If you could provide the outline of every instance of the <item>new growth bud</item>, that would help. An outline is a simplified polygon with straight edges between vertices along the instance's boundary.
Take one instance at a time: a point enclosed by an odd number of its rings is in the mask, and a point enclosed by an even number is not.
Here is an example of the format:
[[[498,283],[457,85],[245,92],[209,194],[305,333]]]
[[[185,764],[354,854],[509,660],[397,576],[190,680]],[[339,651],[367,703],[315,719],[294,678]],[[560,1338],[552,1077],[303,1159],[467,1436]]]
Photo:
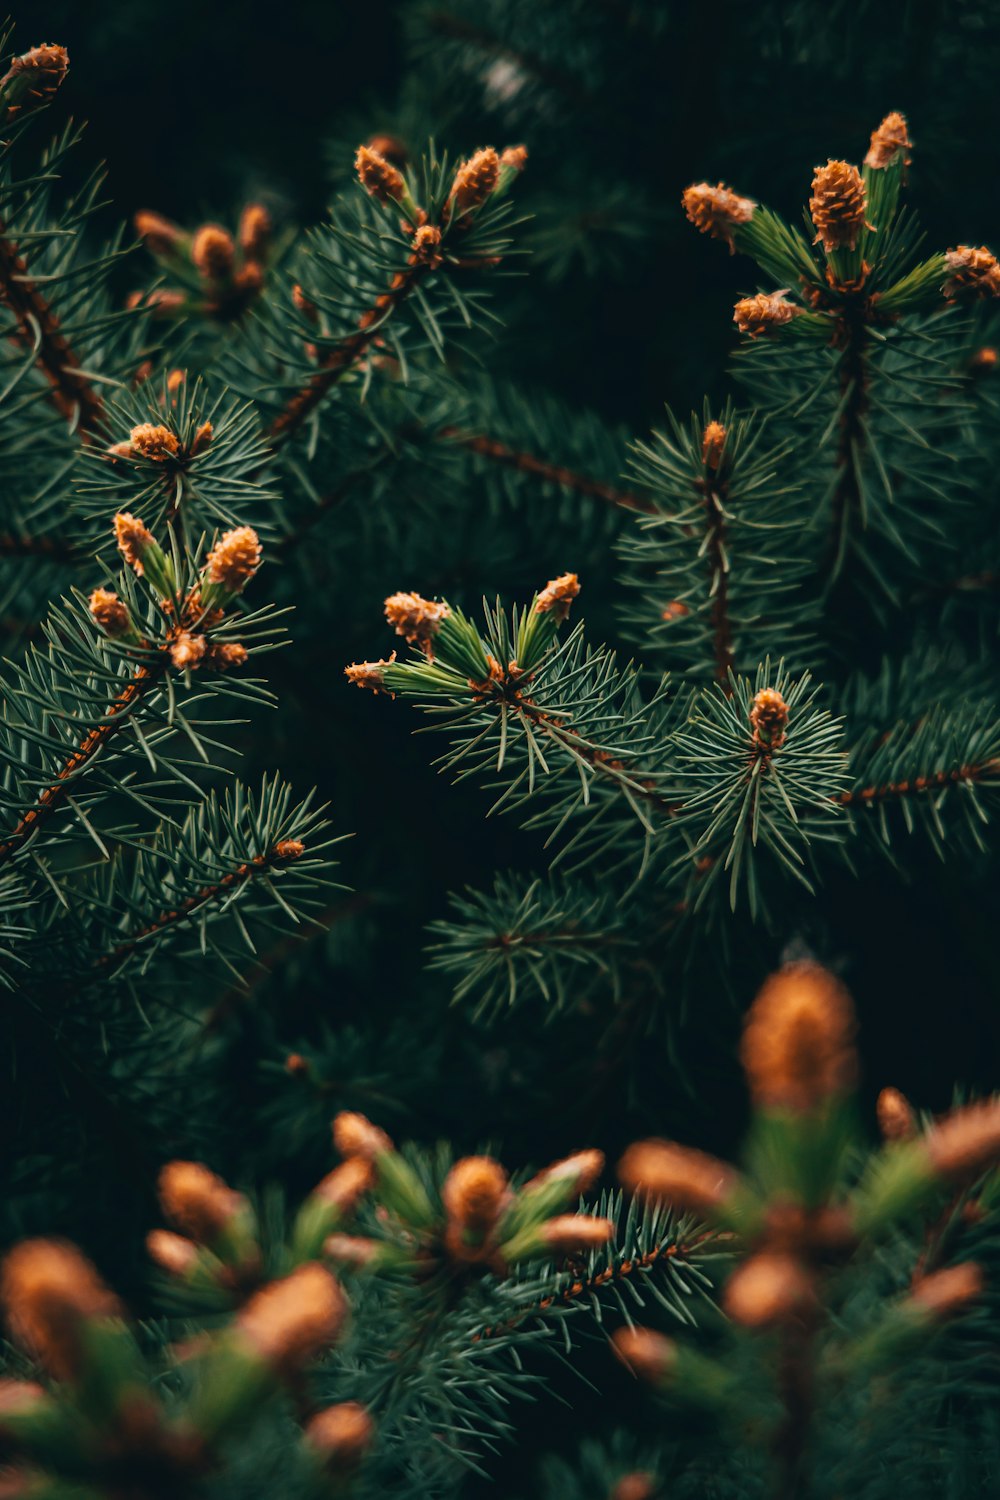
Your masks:
[[[127,512],[117,514],[113,522],[118,548],[125,561],[140,578],[144,575],[144,560],[152,549],[158,547],[152,534],[139,519]]]
[[[186,241],[187,235],[175,224],[161,215],[151,211],[142,210],[135,213],[134,222],[136,231],[144,241],[147,248],[153,255],[168,256],[177,252]]]
[[[314,1415],[305,1425],[304,1436],[306,1444],[321,1461],[327,1472],[338,1476],[352,1473],[358,1466],[374,1439],[374,1422],[364,1406],[356,1402],[345,1402],[325,1408]]]
[[[981,1267],[973,1262],[967,1262],[928,1274],[915,1283],[907,1300],[910,1306],[918,1309],[935,1321],[945,1321],[963,1311],[970,1303],[979,1299],[984,1289],[985,1281]]]
[[[771,293],[762,293],[737,301],[734,310],[734,319],[740,332],[753,339],[770,333],[789,322],[803,310],[787,300],[784,290]]]
[[[735,252],[735,231],[739,226],[749,223],[757,206],[753,200],[740,196],[720,183],[715,186],[705,183],[690,185],[682,194],[682,203],[687,217],[701,232],[722,240],[728,245],[731,254]]]
[[[130,434],[130,444],[134,453],[151,461],[162,462],[177,457],[180,450],[179,438],[168,428],[160,424],[144,423],[133,427]]]
[[[448,1220],[445,1233],[445,1245],[452,1258],[461,1262],[474,1262],[483,1259],[489,1252],[492,1234],[509,1195],[507,1172],[491,1157],[477,1156],[460,1159],[449,1171],[442,1188],[442,1199]]]
[[[355,160],[355,167],[360,181],[365,190],[380,203],[399,202],[404,198],[406,192],[405,181],[401,172],[381,153],[369,146],[362,145],[358,149]]]
[[[298,1372],[324,1352],[337,1338],[347,1317],[347,1303],[339,1284],[331,1273],[313,1261],[300,1267],[290,1275],[265,1286],[248,1301],[237,1317],[236,1326],[253,1347],[256,1353],[276,1374],[287,1376]]]
[[[454,215],[461,216],[478,208],[494,191],[499,183],[500,158],[492,147],[479,150],[460,166],[456,174],[449,197],[449,201]]]
[[[450,615],[450,609],[446,603],[428,601],[417,593],[399,592],[385,599],[384,610],[387,621],[394,627],[396,634],[404,637],[408,643],[417,644],[430,656],[432,638],[437,632],[442,621]]]
[[[916,1135],[917,1125],[914,1112],[909,1102],[899,1090],[891,1087],[885,1087],[879,1094],[876,1107],[877,1122],[883,1139],[887,1141],[899,1141],[911,1139]]]
[[[856,1026],[853,1007],[848,993],[829,971],[810,961],[788,965],[767,980],[752,1005],[745,1024],[741,1046],[741,1058],[755,1106],[767,1110],[810,1112],[850,1093],[856,1082],[856,1057],[853,1043]]]
[[[866,188],[861,175],[856,167],[844,161],[830,159],[826,165],[815,170],[809,207],[816,233],[815,243],[821,242],[826,253],[843,248],[854,249],[862,230],[866,227]]]
[[[720,422],[713,420],[707,424],[704,430],[702,440],[702,461],[705,467],[714,470],[719,468],[722,458],[727,435],[725,427]]]
[[[384,670],[395,662],[397,653],[393,652],[389,658],[350,664],[344,668],[344,673],[350,683],[360,688],[366,688],[376,692],[385,691]]]
[[[649,1329],[624,1327],[616,1330],[612,1337],[612,1345],[619,1359],[638,1377],[657,1387],[664,1387],[670,1383],[677,1366],[677,1347],[674,1341]]]
[[[0,80],[0,121],[40,108],[61,86],[68,72],[69,58],[66,49],[59,44],[40,44],[12,60],[7,72]]]
[[[200,1163],[180,1160],[165,1164],[159,1176],[158,1191],[161,1207],[167,1219],[186,1235],[199,1243],[211,1245],[228,1231],[234,1220],[242,1216],[248,1208],[246,1197],[232,1188],[219,1176]]]
[[[901,157],[904,166],[910,166],[910,157],[906,154],[912,146],[907,133],[907,123],[905,118],[899,111],[891,111],[871,135],[869,150],[864,159],[864,165],[874,170],[885,170]]]
[[[733,1321],[749,1328],[765,1328],[795,1318],[810,1308],[815,1302],[815,1291],[812,1278],[802,1263],[790,1254],[765,1250],[746,1260],[732,1275],[726,1285],[723,1301],[724,1309]]]
[[[225,279],[231,274],[234,264],[235,248],[232,236],[222,225],[206,224],[197,229],[192,242],[191,257],[193,263],[203,277],[214,280]]]
[[[262,549],[256,532],[250,526],[243,526],[225,533],[210,551],[204,572],[210,584],[224,596],[233,596],[239,594],[260,566]]]
[[[551,611],[555,619],[561,622],[568,616],[572,601],[579,595],[581,586],[576,573],[566,573],[549,582],[538,594],[535,606],[536,613],[543,614]]]
[[[332,1127],[334,1144],[341,1156],[348,1159],[359,1157],[370,1163],[381,1153],[394,1151],[395,1147],[389,1136],[359,1112],[343,1111],[335,1117]]]
[[[789,709],[783,697],[777,690],[765,688],[758,692],[754,698],[749,718],[753,733],[754,743],[764,751],[778,750],[785,743]]]
[[[943,286],[944,296],[950,300],[954,300],[963,295],[975,299],[1000,296],[1000,264],[988,248],[962,245],[947,252],[945,258],[949,275]]]
[[[84,1328],[88,1322],[122,1317],[122,1309],[117,1299],[99,1277],[94,1267],[73,1245],[53,1240],[35,1239],[22,1242],[7,1254],[0,1276],[0,1297],[6,1310],[9,1327],[15,1340],[37,1357],[58,1381],[78,1376],[84,1356]]]
[[[114,592],[103,588],[96,588],[89,597],[88,605],[91,616],[109,638],[120,639],[132,633],[133,625],[127,606]]]
[[[632,1191],[644,1190],[679,1208],[707,1217],[713,1216],[733,1194],[738,1184],[737,1174],[722,1162],[703,1152],[667,1141],[653,1139],[633,1144],[621,1159],[618,1169],[619,1181]]]

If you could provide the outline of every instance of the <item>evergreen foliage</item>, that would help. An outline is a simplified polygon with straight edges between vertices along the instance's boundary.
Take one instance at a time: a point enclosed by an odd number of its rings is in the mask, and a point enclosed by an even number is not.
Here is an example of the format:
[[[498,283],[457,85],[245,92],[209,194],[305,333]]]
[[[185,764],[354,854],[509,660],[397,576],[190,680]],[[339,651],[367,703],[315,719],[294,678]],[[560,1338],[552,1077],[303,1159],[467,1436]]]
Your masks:
[[[0,1392],[0,1490],[43,1500],[176,1496],[693,1496],[986,1495],[996,1490],[1000,1147],[995,1068],[994,824],[1000,769],[996,625],[998,263],[981,239],[980,201],[1000,26],[990,7],[725,7],[717,38],[694,7],[584,0],[397,0],[403,71],[396,99],[330,101],[328,214],[302,230],[275,191],[233,200],[206,178],[184,224],[166,216],[148,172],[132,233],[119,222],[64,102],[75,86],[63,47],[3,38],[0,93],[0,969],[5,1026],[0,1294],[9,1337]],[[854,1010],[840,975],[858,995],[864,1054],[929,1109],[859,1083]],[[900,57],[922,84],[900,100]]]

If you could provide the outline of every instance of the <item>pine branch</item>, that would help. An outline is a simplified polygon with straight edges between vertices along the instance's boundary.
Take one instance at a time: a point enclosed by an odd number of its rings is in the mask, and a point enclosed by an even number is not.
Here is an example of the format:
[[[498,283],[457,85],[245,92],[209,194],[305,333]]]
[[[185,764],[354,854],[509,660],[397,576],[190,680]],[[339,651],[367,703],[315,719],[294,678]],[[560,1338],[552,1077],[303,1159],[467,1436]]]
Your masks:
[[[641,495],[600,482],[560,465],[553,464],[529,452],[519,451],[487,435],[469,433],[455,427],[444,427],[438,435],[501,465],[538,478],[589,498],[594,498],[612,506],[645,514],[657,514],[655,503]]]
[[[405,271],[395,273],[386,292],[379,296],[372,307],[361,315],[356,332],[343,340],[325,356],[318,371],[294,394],[270,425],[269,437],[278,444],[291,437],[322,401],[326,395],[343,376],[360,363],[385,322],[416,290],[432,269],[430,264],[411,257],[411,262]]]
[[[953,785],[987,782],[1000,775],[1000,759],[994,757],[980,763],[970,763],[898,781],[861,787],[839,793],[833,800],[844,806],[877,803],[943,789]]]
[[[33,806],[23,813],[12,831],[0,845],[0,865],[4,864],[20,851],[31,837],[63,804],[70,795],[73,782],[120,731],[126,727],[132,714],[151,691],[159,685],[166,673],[169,662],[169,655],[164,651],[156,662],[138,666],[129,681],[107,709],[103,721],[91,728],[65,762],[56,779],[39,794]]]
[[[79,359],[64,336],[55,313],[32,278],[25,262],[8,236],[5,226],[0,222],[0,299],[6,303],[17,321],[17,330],[10,337],[35,352],[36,364],[49,382],[49,399],[72,428],[88,438],[103,427],[105,420],[104,404],[93,383],[85,373]]]

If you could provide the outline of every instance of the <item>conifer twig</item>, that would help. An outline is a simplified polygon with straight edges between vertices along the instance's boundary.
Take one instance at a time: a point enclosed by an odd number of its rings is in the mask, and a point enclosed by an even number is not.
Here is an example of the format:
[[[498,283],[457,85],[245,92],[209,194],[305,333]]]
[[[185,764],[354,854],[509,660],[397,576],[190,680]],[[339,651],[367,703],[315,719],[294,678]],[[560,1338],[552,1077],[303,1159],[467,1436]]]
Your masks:
[[[992,759],[979,764],[970,763],[910,779],[841,792],[832,799],[839,804],[846,806],[883,801],[918,793],[942,789],[950,785],[964,783],[973,783],[993,774],[1000,773],[1000,761]]]
[[[7,237],[4,224],[0,223],[0,298],[7,305],[17,321],[17,330],[10,335],[15,341],[35,350],[35,362],[48,381],[50,399],[61,415],[87,438],[103,426],[105,415],[104,404],[62,331],[56,315],[32,278],[14,243]]]
[[[159,683],[165,672],[170,659],[165,651],[161,659],[152,665],[140,665],[108,709],[101,723],[90,730],[67,760],[52,783],[40,793],[33,806],[23,814],[10,834],[0,844],[0,865],[5,864],[20,850],[39,826],[50,818],[67,798],[73,778],[127,723],[130,712]]]
[[[468,433],[457,427],[445,427],[439,435],[499,464],[553,483],[589,498],[596,498],[610,505],[646,514],[657,514],[657,509],[653,502],[639,495],[593,479],[560,465],[553,464],[531,453],[515,449],[485,434]]]

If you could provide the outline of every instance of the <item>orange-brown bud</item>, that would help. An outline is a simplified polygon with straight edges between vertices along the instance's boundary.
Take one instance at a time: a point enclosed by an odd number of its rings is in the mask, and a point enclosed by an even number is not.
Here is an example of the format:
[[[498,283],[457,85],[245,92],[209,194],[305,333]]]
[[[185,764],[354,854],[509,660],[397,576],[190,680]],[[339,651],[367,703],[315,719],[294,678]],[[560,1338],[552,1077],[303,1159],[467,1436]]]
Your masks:
[[[130,443],[133,451],[147,459],[158,462],[162,462],[176,457],[180,449],[179,439],[170,429],[162,425],[146,422],[133,427],[130,434]]]
[[[251,260],[258,261],[263,258],[269,247],[272,230],[272,221],[267,209],[259,203],[250,203],[243,208],[238,227],[238,241],[244,256]]]
[[[652,1473],[645,1471],[635,1471],[621,1477],[614,1486],[608,1500],[655,1500],[659,1490],[658,1481]]]
[[[528,149],[522,144],[516,146],[508,147],[500,154],[500,167],[507,167],[519,172],[523,171],[528,159]]]
[[[189,456],[194,457],[207,448],[211,442],[214,434],[213,424],[207,420],[198,427],[189,447]]]
[[[943,286],[944,295],[949,299],[953,300],[963,295],[973,298],[982,298],[1000,296],[1000,265],[991,251],[984,246],[978,248],[962,245],[945,253],[949,275]]]
[[[64,46],[49,43],[37,45],[12,60],[7,72],[0,80],[0,99],[7,117],[36,109],[57,91],[65,79],[69,64],[68,52]]]
[[[544,613],[552,611],[556,620],[561,621],[568,616],[572,601],[579,595],[581,587],[578,577],[575,573],[566,573],[549,582],[538,594],[535,606],[536,613]]]
[[[222,588],[229,594],[240,593],[260,565],[262,550],[257,534],[250,526],[242,526],[225,533],[210,551],[206,564],[206,573],[210,582]]]
[[[708,1154],[664,1140],[651,1139],[633,1144],[623,1155],[618,1168],[619,1181],[632,1191],[644,1190],[678,1207],[706,1216],[714,1214],[732,1194],[738,1183],[738,1176],[731,1168]]]
[[[192,670],[198,667],[206,654],[206,638],[181,629],[174,637],[170,646],[171,661],[178,670]]]
[[[344,668],[344,673],[351,684],[360,688],[366,688],[376,692],[385,691],[384,676],[384,669],[396,662],[396,653],[392,652],[390,658],[350,664]]]
[[[442,238],[440,229],[434,225],[426,224],[417,228],[413,237],[413,253],[419,260],[427,262],[433,267],[439,265],[441,261],[440,247]]]
[[[236,1326],[254,1347],[257,1353],[276,1373],[286,1376],[296,1373],[322,1354],[337,1338],[347,1317],[347,1303],[339,1284],[330,1272],[316,1262],[309,1262],[287,1276],[265,1286],[250,1299],[237,1316]]]
[[[374,1437],[374,1422],[365,1407],[356,1402],[343,1402],[320,1411],[307,1422],[304,1431],[305,1442],[321,1459],[327,1471],[337,1475],[348,1474],[355,1470],[370,1447]]]
[[[544,1244],[553,1255],[568,1255],[600,1248],[614,1238],[615,1225],[610,1219],[593,1217],[585,1214],[556,1215],[544,1223],[539,1231]]]
[[[751,221],[757,205],[753,200],[740,196],[720,183],[715,186],[703,182],[689,186],[682,195],[682,202],[687,218],[702,232],[727,243],[731,254],[735,252],[735,229]]]
[[[191,260],[203,277],[216,280],[227,278],[232,272],[235,254],[235,246],[231,233],[219,224],[205,224],[196,231],[192,241]]]
[[[384,156],[369,146],[362,145],[358,149],[355,160],[355,166],[361,184],[370,195],[383,204],[401,200],[406,190],[405,181],[401,172]]]
[[[343,1214],[353,1212],[363,1195],[372,1186],[375,1174],[371,1163],[362,1156],[351,1156],[325,1176],[314,1190],[314,1195]]]
[[[449,199],[454,215],[460,216],[477,208],[495,191],[499,179],[500,159],[494,148],[484,148],[477,151],[458,168],[450,193]]]
[[[812,184],[812,194],[809,207],[812,220],[817,232],[815,242],[822,243],[824,250],[828,252],[842,248],[855,249],[860,232],[866,227],[866,188],[861,175],[856,167],[846,162],[830,159],[825,166],[816,168]]]
[[[665,622],[671,624],[690,615],[690,607],[680,600],[672,600],[661,610],[661,619]]]
[[[166,1164],[161,1171],[158,1181],[158,1193],[161,1206],[168,1220],[194,1241],[210,1245],[246,1207],[247,1201],[243,1195],[233,1189],[220,1177],[200,1163],[177,1160]]]
[[[882,1089],[878,1097],[876,1108],[877,1122],[883,1138],[888,1141],[898,1141],[912,1139],[917,1134],[917,1124],[914,1112],[908,1100],[897,1088],[887,1087]]]
[[[385,599],[384,610],[387,621],[394,627],[396,634],[402,636],[411,644],[419,644],[423,649],[427,650],[442,621],[450,615],[450,609],[446,603],[428,601],[417,593],[399,592]]]
[[[78,1376],[83,1355],[83,1325],[92,1320],[118,1318],[123,1314],[117,1298],[103,1283],[92,1264],[73,1245],[55,1240],[36,1239],[22,1242],[8,1253],[0,1273],[0,1294],[13,1338],[36,1356],[58,1381]]]
[[[674,1341],[649,1329],[639,1327],[633,1328],[623,1327],[615,1331],[611,1341],[615,1352],[621,1361],[637,1376],[654,1385],[663,1385],[671,1379],[677,1367],[677,1347]]]
[[[96,588],[91,594],[88,601],[88,606],[91,616],[109,638],[116,639],[128,634],[132,628],[132,623],[128,608],[114,592],[103,588]]]
[[[981,1267],[974,1262],[966,1262],[925,1275],[915,1283],[906,1301],[911,1305],[918,1307],[936,1320],[944,1321],[962,1311],[972,1302],[980,1298],[986,1283]]]
[[[734,319],[740,332],[753,339],[770,333],[789,322],[803,310],[787,300],[783,290],[770,293],[762,293],[737,301],[734,308]]]
[[[340,1233],[336,1233],[328,1236],[324,1242],[323,1253],[325,1257],[341,1267],[354,1270],[363,1270],[377,1257],[381,1248],[379,1240]]]
[[[168,255],[177,250],[184,237],[184,231],[171,221],[154,212],[143,210],[136,213],[134,223],[136,231],[144,241],[147,248],[154,255]]]
[[[399,137],[385,133],[378,133],[369,138],[366,144],[367,148],[384,158],[389,162],[400,169],[405,167],[409,159],[409,152],[407,146]]]
[[[146,1248],[151,1259],[159,1266],[171,1275],[184,1279],[197,1264],[199,1259],[198,1246],[190,1239],[167,1230],[155,1229],[146,1236]]]
[[[119,551],[138,576],[143,576],[143,557],[146,550],[156,543],[153,535],[140,520],[129,513],[120,513],[114,517],[114,530]]]
[[[1000,360],[1000,354],[994,346],[983,346],[972,355],[970,362],[970,368],[977,374],[983,374],[993,371]]]
[[[334,1146],[343,1158],[361,1157],[370,1163],[381,1153],[394,1151],[394,1144],[388,1135],[359,1112],[342,1111],[335,1118],[332,1125]]]
[[[507,1174],[501,1165],[490,1157],[476,1156],[460,1159],[450,1170],[442,1187],[442,1199],[448,1218],[445,1240],[448,1251],[456,1260],[472,1262],[484,1258],[491,1234],[509,1197]]]
[[[785,742],[789,713],[788,706],[783,697],[776,689],[765,688],[759,691],[754,697],[749,718],[753,733],[754,744],[766,751],[779,749]]]
[[[795,1318],[815,1303],[815,1290],[811,1276],[801,1261],[786,1252],[762,1251],[745,1261],[732,1275],[726,1285],[723,1300],[724,1309],[733,1321],[749,1328],[763,1328]]]
[[[244,665],[248,658],[248,651],[242,644],[235,642],[217,642],[210,645],[205,659],[207,664],[215,670],[224,671]]]
[[[856,1057],[853,1043],[856,1027],[853,1005],[846,990],[829,971],[811,961],[790,964],[767,979],[750,1009],[743,1032],[741,1057],[755,1105],[762,1108],[807,1112],[851,1092],[856,1082]]]
[[[890,166],[902,155],[904,166],[910,166],[910,158],[906,153],[913,147],[908,137],[906,119],[899,111],[891,111],[871,135],[869,149],[864,160],[865,165],[873,169],[882,170]]]
[[[565,1182],[571,1185],[571,1190],[578,1195],[589,1191],[600,1177],[604,1167],[604,1155],[600,1150],[588,1149],[573,1154],[550,1165],[525,1184],[521,1191],[527,1193],[557,1182]]]
[[[962,1179],[976,1176],[1000,1162],[1000,1099],[993,1099],[958,1109],[934,1125],[924,1138],[934,1171],[945,1179]]]
[[[727,436],[725,427],[720,422],[713,420],[707,424],[704,430],[702,440],[702,461],[705,467],[716,471],[720,465]]]
[[[299,859],[305,852],[305,844],[299,839],[283,839],[276,843],[273,850],[274,856],[280,860],[291,861]]]

